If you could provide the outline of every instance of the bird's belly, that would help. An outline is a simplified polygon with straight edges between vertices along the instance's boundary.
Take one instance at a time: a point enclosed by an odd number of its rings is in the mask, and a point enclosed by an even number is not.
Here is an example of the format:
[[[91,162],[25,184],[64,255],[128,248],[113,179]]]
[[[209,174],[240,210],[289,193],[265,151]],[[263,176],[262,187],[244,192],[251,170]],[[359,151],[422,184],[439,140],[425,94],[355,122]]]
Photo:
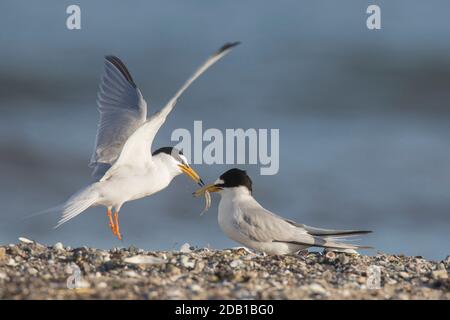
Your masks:
[[[131,177],[116,177],[103,182],[101,189],[101,197],[103,205],[112,206],[145,197],[155,193],[165,188],[168,184],[163,181],[146,176],[133,176]]]

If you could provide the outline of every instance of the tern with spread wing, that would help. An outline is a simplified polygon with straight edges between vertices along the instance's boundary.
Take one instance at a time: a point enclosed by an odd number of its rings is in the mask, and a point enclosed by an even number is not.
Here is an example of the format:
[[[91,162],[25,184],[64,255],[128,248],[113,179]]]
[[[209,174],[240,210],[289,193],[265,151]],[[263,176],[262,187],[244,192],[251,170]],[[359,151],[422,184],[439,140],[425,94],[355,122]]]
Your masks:
[[[181,152],[171,147],[163,147],[151,153],[151,146],[155,136],[182,94],[195,80],[211,66],[227,54],[237,43],[227,43],[206,60],[186,82],[170,101],[160,110],[147,119],[147,104],[123,62],[115,56],[106,56],[104,63],[104,72],[102,76],[97,102],[100,115],[95,148],[90,164],[93,169],[94,182],[73,195],[66,203],[61,206],[62,216],[56,227],[58,227],[91,207],[101,205],[106,207],[111,230],[118,239],[123,239],[120,232],[118,215],[123,203],[151,195],[167,187],[175,176],[184,173],[202,186],[203,183],[199,176],[189,165]]]
[[[286,219],[267,210],[258,203],[252,195],[252,181],[245,171],[235,168],[223,173],[216,182],[198,190],[193,194],[198,196],[208,192],[218,192],[221,197],[218,210],[218,222],[223,232],[231,239],[242,244],[248,248],[268,254],[292,254],[309,247],[318,247],[329,248],[340,251],[355,250],[369,247],[350,244],[340,241],[351,236],[368,233],[371,231],[353,230],[336,230],[315,228]]]

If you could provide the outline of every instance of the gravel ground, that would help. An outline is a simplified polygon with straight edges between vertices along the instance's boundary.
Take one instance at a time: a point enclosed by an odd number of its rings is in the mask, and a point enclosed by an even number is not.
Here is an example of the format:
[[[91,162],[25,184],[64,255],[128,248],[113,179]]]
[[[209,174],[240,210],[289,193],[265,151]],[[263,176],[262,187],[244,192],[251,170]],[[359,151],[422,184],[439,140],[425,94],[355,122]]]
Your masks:
[[[420,257],[380,254],[369,256],[331,252],[315,253],[304,253],[294,256],[261,256],[250,253],[243,249],[217,250],[195,249],[183,244],[181,251],[161,252],[151,252],[133,248],[116,248],[109,251],[85,247],[77,248],[64,247],[61,243],[48,247],[22,238],[19,244],[0,246],[0,299],[450,299],[450,280],[448,276],[450,264],[450,256],[439,262],[426,260]],[[378,289],[376,271],[378,265],[380,272]]]

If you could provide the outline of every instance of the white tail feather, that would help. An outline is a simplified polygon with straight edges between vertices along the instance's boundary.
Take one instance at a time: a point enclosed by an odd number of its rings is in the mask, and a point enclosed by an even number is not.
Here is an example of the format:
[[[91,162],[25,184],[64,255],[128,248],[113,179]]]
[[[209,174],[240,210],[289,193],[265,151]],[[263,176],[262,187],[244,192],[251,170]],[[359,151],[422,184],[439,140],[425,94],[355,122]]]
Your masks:
[[[62,205],[58,205],[54,207],[50,208],[37,212],[30,214],[20,219],[22,221],[39,216],[52,213],[60,212],[63,210],[64,206],[63,203]]]
[[[320,238],[319,242],[319,246],[326,248],[341,249],[350,249],[354,250],[361,249],[371,249],[373,248],[369,246],[357,245],[349,244],[341,241],[344,240],[345,239],[339,239],[340,241],[336,241],[331,238],[327,237],[325,238]],[[318,240],[317,237],[314,239]]]
[[[62,215],[56,226],[54,227],[55,229],[80,214],[87,209],[93,205],[98,201],[98,193],[94,190],[94,185],[91,185],[81,190],[72,196],[62,207]]]

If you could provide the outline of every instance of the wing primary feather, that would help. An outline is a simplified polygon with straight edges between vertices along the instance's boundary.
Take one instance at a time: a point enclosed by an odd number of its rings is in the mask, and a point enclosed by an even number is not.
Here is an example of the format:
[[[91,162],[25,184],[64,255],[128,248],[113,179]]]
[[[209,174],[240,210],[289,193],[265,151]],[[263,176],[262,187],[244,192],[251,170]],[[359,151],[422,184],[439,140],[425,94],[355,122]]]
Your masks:
[[[303,224],[298,223],[294,221],[287,219],[283,220],[296,227],[298,227],[304,229],[310,234],[314,236],[350,236],[364,234],[372,233],[372,231],[368,230],[342,230],[326,229],[313,227]]]
[[[312,231],[308,231],[309,234],[316,236],[351,236],[356,235],[367,234],[372,233],[372,231],[366,230],[350,230],[346,231],[346,230],[341,231],[337,230],[331,230],[329,231],[324,231],[326,232],[320,231],[315,231],[317,232]]]
[[[115,169],[115,168],[125,163],[129,163],[133,162],[133,159],[140,159],[139,164],[133,163],[135,165],[144,165],[150,161],[151,161],[151,155],[148,151],[151,146],[156,134],[165,121],[168,115],[177,103],[177,100],[190,85],[210,67],[223,57],[234,47],[240,43],[238,42],[232,42],[224,45],[207,59],[183,85],[162,109],[154,114],[132,133],[126,141],[117,160],[111,168],[111,174]],[[107,172],[102,179],[106,179],[108,175]]]
[[[225,51],[234,47],[240,44],[242,42],[237,41],[235,42],[227,43],[222,46],[215,54],[218,55]]]
[[[112,55],[108,55],[104,57],[106,58],[105,59],[111,63],[118,69],[131,85],[135,88],[137,87],[133,80],[131,75],[124,63],[117,57]]]
[[[353,250],[362,249],[372,249],[374,248],[370,246],[358,245],[353,245],[345,243],[339,242],[329,241],[325,239],[320,239],[314,238],[314,242],[313,243],[298,241],[291,241],[273,240],[273,242],[287,243],[304,246],[310,246],[326,248],[343,249],[355,249]]]
[[[210,67],[213,65],[231,51],[231,49],[240,44],[240,42],[236,42],[226,43],[218,50],[209,57],[194,73],[183,85],[177,92],[164,107],[160,112],[162,116],[166,117],[174,107],[176,104],[178,99],[191,84]]]

